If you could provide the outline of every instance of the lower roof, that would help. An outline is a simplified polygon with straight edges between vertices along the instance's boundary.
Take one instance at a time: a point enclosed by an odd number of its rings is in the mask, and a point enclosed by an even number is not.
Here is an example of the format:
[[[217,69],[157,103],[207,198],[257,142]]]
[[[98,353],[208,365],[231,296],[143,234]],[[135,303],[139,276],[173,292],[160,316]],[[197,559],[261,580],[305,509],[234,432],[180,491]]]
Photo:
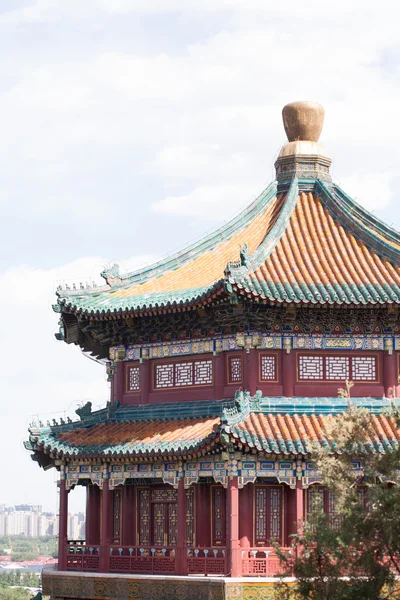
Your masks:
[[[306,455],[311,453],[315,444],[325,446],[329,445],[325,437],[327,423],[348,408],[341,398],[264,398],[242,394],[238,402],[210,402],[161,405],[150,407],[145,417],[145,407],[123,407],[111,414],[103,410],[89,416],[87,420],[74,423],[30,428],[30,436],[24,447],[36,455],[45,454],[52,458],[98,458],[154,456],[159,457],[174,455],[185,457],[207,452],[211,447],[231,445],[268,454],[295,454]],[[367,452],[384,452],[398,446],[400,435],[393,420],[381,411],[391,403],[383,399],[355,398],[356,405],[368,408],[371,414],[372,436],[366,437],[363,450]],[[200,415],[202,406],[204,415]],[[187,414],[192,409],[192,415]]]

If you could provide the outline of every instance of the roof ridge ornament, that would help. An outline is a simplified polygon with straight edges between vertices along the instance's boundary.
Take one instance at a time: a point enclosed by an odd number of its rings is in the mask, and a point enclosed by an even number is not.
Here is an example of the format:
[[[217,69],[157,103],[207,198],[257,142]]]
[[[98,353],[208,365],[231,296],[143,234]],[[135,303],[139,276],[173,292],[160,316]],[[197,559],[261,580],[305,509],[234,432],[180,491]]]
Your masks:
[[[111,287],[117,286],[121,283],[122,279],[120,275],[119,268],[119,264],[115,263],[105,268],[100,274],[105,280],[107,284]]]
[[[325,112],[323,106],[315,102],[307,101],[297,101],[283,106],[282,112],[283,122],[286,134],[289,142],[298,141],[305,141],[318,142],[323,128]]]
[[[279,183],[278,191],[284,191],[292,177],[297,177],[300,181],[305,180],[303,184],[305,189],[319,179],[331,181],[329,170],[331,162],[319,140],[323,128],[325,111],[321,105],[315,102],[307,101],[297,101],[284,106],[282,112],[283,122],[288,141],[281,149],[279,156],[275,164],[276,170],[276,177]]]
[[[227,426],[236,424],[244,420],[250,413],[254,411],[256,412],[261,410],[260,402],[262,397],[262,393],[259,389],[252,397],[249,391],[243,391],[240,389],[235,392],[234,399],[234,407],[224,407],[223,411],[222,420]]]

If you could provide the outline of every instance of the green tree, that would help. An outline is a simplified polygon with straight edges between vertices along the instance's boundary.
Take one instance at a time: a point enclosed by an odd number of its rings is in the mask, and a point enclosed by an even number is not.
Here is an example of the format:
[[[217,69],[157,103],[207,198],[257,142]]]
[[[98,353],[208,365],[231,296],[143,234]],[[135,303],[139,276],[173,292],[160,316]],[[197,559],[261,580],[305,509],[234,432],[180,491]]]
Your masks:
[[[324,484],[334,496],[335,506],[335,519],[330,518],[324,512],[322,504],[311,507],[307,520],[292,541],[297,551],[295,560],[280,554],[284,575],[294,574],[296,578],[295,590],[299,598],[312,598],[316,600],[339,600],[390,599],[400,594],[400,585],[396,578],[400,577],[400,491],[399,482],[400,446],[392,441],[390,431],[384,432],[389,441],[377,442],[376,437],[376,416],[365,410],[354,408],[351,399],[351,383],[346,381],[346,388],[338,391],[340,395],[348,399],[348,409],[343,415],[329,422],[325,437],[328,444],[319,444],[315,447],[312,459],[320,472]],[[392,428],[399,428],[400,414],[394,407],[386,413]],[[280,598],[288,598],[294,590],[283,583],[280,588]],[[366,489],[366,503],[360,492],[359,483]]]
[[[32,597],[32,593],[27,590],[23,588],[0,588],[0,600],[28,600]]]

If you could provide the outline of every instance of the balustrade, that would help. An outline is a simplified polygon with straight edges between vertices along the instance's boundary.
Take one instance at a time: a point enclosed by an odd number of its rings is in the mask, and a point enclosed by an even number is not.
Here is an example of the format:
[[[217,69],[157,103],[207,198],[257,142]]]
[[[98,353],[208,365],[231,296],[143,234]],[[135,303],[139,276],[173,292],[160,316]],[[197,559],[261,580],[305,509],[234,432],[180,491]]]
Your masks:
[[[109,549],[109,571],[118,573],[138,573],[161,574],[175,574],[176,570],[176,548],[172,547],[144,546],[137,547],[133,546],[111,546]]]
[[[258,547],[256,548],[250,548],[242,549],[242,576],[249,576],[275,577],[281,574],[282,568],[275,548],[271,547],[263,548]],[[295,549],[291,548],[281,548],[281,551],[290,557],[295,558]]]
[[[176,547],[140,546],[87,546],[85,540],[70,540],[65,548],[66,554],[66,570],[100,572],[100,556],[104,551],[107,555],[108,572],[117,573],[168,574],[176,574],[177,570],[176,558],[177,552]],[[187,574],[192,575],[228,575],[226,548],[221,548],[186,546]],[[242,569],[242,576],[277,577],[281,571],[280,561],[275,548],[271,547],[263,548],[256,547],[252,548],[241,549]],[[295,548],[280,548],[287,555],[295,559]]]
[[[187,547],[187,564],[188,574],[217,575],[227,575],[226,548],[195,547]]]
[[[69,540],[66,549],[66,570],[79,571],[98,572],[100,565],[100,546],[87,546],[85,540]]]

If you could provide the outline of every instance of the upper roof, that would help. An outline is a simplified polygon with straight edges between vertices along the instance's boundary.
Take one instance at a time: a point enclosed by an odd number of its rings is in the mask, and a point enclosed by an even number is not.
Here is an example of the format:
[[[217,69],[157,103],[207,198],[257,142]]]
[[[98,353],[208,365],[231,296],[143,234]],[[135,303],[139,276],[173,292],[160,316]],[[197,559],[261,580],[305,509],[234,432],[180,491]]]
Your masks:
[[[308,103],[294,103],[286,113],[285,126],[292,141],[284,146],[276,163],[277,179],[247,208],[229,223],[187,249],[153,265],[121,277],[116,266],[102,273],[108,286],[80,290],[59,289],[57,311],[76,313],[93,317],[111,314],[136,314],[210,303],[217,297],[233,295],[250,297],[257,301],[272,303],[335,304],[355,305],[400,303],[400,235],[366,211],[330,180],[329,169],[330,161],[316,140],[322,126],[321,107]],[[309,131],[303,126],[310,122]]]

